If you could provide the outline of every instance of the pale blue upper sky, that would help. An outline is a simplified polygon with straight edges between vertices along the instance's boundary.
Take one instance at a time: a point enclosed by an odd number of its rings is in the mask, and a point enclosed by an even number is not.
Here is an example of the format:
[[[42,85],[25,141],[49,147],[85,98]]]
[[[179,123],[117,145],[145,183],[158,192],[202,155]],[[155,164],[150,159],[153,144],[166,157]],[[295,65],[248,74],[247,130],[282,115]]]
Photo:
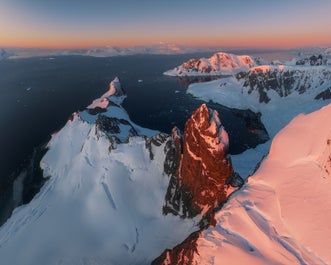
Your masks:
[[[331,1],[327,0],[280,0],[276,1],[250,0],[210,0],[204,1],[170,0],[166,1],[138,0],[55,0],[51,1],[43,0],[0,0],[0,46],[79,47],[86,47],[110,45],[130,46],[135,45],[148,45],[155,44],[161,41],[182,45],[256,47],[287,47],[331,44],[331,21],[330,17]]]

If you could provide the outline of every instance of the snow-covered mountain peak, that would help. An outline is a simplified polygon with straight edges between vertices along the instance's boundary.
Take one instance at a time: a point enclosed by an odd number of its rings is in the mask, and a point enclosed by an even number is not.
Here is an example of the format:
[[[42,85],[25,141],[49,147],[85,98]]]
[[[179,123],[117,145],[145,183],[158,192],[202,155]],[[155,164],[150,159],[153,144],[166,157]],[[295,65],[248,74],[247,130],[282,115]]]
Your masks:
[[[201,264],[282,264],[286,265],[299,264],[330,264],[331,256],[329,249],[331,242],[330,234],[331,230],[329,223],[331,216],[331,183],[330,179],[331,149],[331,129],[330,124],[331,104],[309,115],[299,115],[274,138],[269,154],[255,174],[251,176],[243,187],[231,197],[222,209],[215,214],[216,225],[199,232],[194,233],[174,249],[166,251],[151,264],[170,264],[174,265],[179,264],[184,260],[186,265]]]
[[[109,90],[105,93],[99,98],[94,100],[87,108],[90,109],[100,108],[103,109],[107,109],[110,100],[111,101],[117,104],[121,104],[125,98],[126,97],[124,92],[121,86],[121,84],[118,77],[115,77],[114,80],[109,83]]]
[[[165,205],[163,209],[166,214],[171,213],[185,218],[192,217],[199,215],[202,217],[201,228],[213,222],[213,209],[224,202],[230,194],[229,189],[233,183],[232,178],[237,176],[239,186],[243,183],[239,181],[240,177],[234,173],[230,159],[227,154],[229,142],[227,133],[221,123],[217,111],[209,109],[205,104],[203,104],[194,111],[186,123],[183,135],[183,139],[174,129],[171,144],[172,148],[168,149],[171,154],[178,159],[175,165],[170,172],[171,179],[167,192]],[[232,191],[237,188],[231,188]]]
[[[175,68],[164,73],[165,75],[176,76],[188,76],[211,75],[227,75],[237,73],[246,70],[258,64],[251,56],[245,55],[236,55],[222,52],[218,52],[213,55],[209,58],[191,59],[179,66]]]
[[[215,110],[210,109],[205,105],[207,104],[203,104],[192,114],[191,119],[193,121],[194,127],[197,132],[197,137],[203,137],[209,144],[208,148],[211,150],[218,150],[216,151],[224,150],[226,153],[229,145],[229,140],[228,135],[221,123],[218,112]],[[187,132],[187,134],[193,133],[193,127],[191,132]],[[189,121],[186,125],[189,126]]]
[[[0,229],[0,250],[1,264],[57,264],[66,265],[87,264],[91,265],[118,264],[148,264],[165,249],[174,246],[198,228],[199,218],[182,220],[179,216],[169,215],[164,216],[162,209],[169,184],[169,176],[165,174],[166,160],[166,147],[170,136],[143,128],[133,123],[124,109],[120,105],[113,103],[101,110],[89,109],[73,114],[72,117],[60,131],[53,135],[47,146],[48,150],[42,159],[40,165],[47,180],[41,190],[30,203],[15,210],[12,216]],[[111,102],[121,97],[119,80],[115,79],[110,85],[109,90],[101,98],[106,98]]]

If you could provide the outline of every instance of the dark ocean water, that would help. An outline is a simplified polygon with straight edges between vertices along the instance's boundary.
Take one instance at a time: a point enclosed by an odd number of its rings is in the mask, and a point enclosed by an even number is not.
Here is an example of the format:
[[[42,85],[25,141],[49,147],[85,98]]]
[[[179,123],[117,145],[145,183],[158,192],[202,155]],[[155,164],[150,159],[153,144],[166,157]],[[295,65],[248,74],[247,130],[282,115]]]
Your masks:
[[[167,88],[162,85],[157,85],[158,78],[162,78],[162,72],[193,56],[185,55],[183,56],[133,56],[108,58],[74,57],[36,58],[9,60],[0,61],[0,182],[22,163],[27,156],[31,153],[34,147],[47,140],[50,134],[59,129],[64,125],[71,113],[89,104],[92,100],[105,92],[108,88],[108,84],[115,76],[119,77],[130,98],[126,106],[130,107],[129,111],[135,117],[144,116],[147,112],[156,110],[148,108],[154,105],[160,95],[160,87],[165,92]],[[143,83],[138,83],[138,79],[144,79]],[[150,92],[146,91],[155,85]],[[149,87],[145,89],[145,84]]]
[[[174,67],[191,58],[196,58],[212,55],[208,54],[164,55],[140,55],[120,57],[102,58],[85,57],[79,56],[46,57],[6,60],[0,61],[0,225],[11,213],[14,208],[23,202],[28,202],[39,189],[42,184],[41,174],[38,170],[38,162],[43,154],[39,152],[34,152],[35,148],[48,141],[52,132],[59,130],[65,124],[72,113],[85,107],[107,90],[109,82],[118,76],[124,89],[128,96],[123,105],[134,122],[142,126],[168,133],[176,126],[183,130],[185,122],[194,110],[204,102],[194,98],[186,93],[187,86],[192,80],[164,76],[163,72]],[[208,106],[219,111],[222,122],[229,134],[230,142],[230,150],[232,154],[238,153],[261,142],[261,138],[253,132],[255,128],[260,129],[255,113],[232,110],[213,103],[207,103]],[[35,163],[32,167],[34,171],[30,171],[29,178],[24,178],[24,188],[29,187],[23,198],[15,199],[15,191],[21,188],[14,188],[15,179],[19,179],[18,174],[28,164],[33,153],[38,157],[34,159]]]
[[[32,58],[0,61],[0,183],[32,153],[33,148],[48,140],[51,133],[59,129],[64,125],[71,113],[88,105],[91,101],[105,92],[108,88],[108,84],[114,77],[118,76],[128,96],[123,104],[133,121],[140,125],[165,132],[170,132],[171,128],[175,125],[182,129],[186,120],[194,109],[198,107],[202,102],[185,93],[187,82],[183,82],[175,78],[164,76],[163,72],[180,64],[187,59],[194,57],[208,56],[212,54],[199,54],[189,55],[166,56],[160,55],[143,55],[107,58],[98,58],[74,56]],[[254,138],[248,138],[244,129],[243,119],[237,117],[232,111],[215,104],[209,106],[219,109],[221,118],[230,133],[231,151],[235,153],[241,150],[243,145],[249,144]]]

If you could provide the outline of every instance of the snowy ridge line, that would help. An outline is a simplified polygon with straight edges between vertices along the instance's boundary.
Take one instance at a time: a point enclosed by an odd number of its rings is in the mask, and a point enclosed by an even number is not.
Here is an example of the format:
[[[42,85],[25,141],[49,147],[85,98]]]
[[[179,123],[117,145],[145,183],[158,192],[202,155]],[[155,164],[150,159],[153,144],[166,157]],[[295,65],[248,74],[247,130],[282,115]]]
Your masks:
[[[314,161],[319,160],[319,155],[325,159],[331,154],[330,146],[326,144],[330,137],[330,128],[325,125],[331,113],[331,104],[309,115],[301,115],[294,119],[274,140],[269,155],[254,176],[250,177],[247,184],[242,189],[232,196],[225,208],[220,211],[217,215],[221,227],[228,227],[235,231],[246,234],[245,239],[249,236],[252,243],[258,250],[262,248],[266,260],[260,264],[328,264],[331,258],[326,246],[330,245],[328,221],[331,215],[331,206],[330,201],[331,195],[329,191],[330,182],[319,175],[329,176],[323,169],[315,166]],[[301,157],[306,158],[307,151],[313,154],[311,164],[305,167],[293,169],[290,165],[293,160],[297,160]],[[269,245],[265,247],[264,240],[259,242],[255,228],[264,233],[267,238],[271,236],[271,241],[267,240]],[[216,227],[210,230],[203,240],[209,240],[209,235],[215,235],[216,231],[221,237],[226,234]],[[282,257],[273,256],[271,249],[279,251],[279,247],[284,248],[285,253],[281,252],[287,259],[281,261]],[[260,255],[253,254],[246,263],[259,264]],[[235,247],[222,241],[226,244],[218,248],[226,256],[227,249]],[[208,251],[201,241],[203,249],[198,248],[201,258],[204,250]],[[292,143],[292,152],[288,154],[288,142]],[[311,138],[314,132],[318,132],[319,138]],[[315,203],[321,199],[324,203],[318,207]],[[239,222],[235,219],[239,216],[246,221]],[[220,252],[219,260],[226,259]],[[248,225],[254,231],[248,233]],[[299,207],[303,201],[306,207]],[[244,212],[250,220],[244,218]],[[311,184],[315,186],[314,190],[311,189]],[[276,207],[270,209],[271,204]],[[246,224],[242,228],[242,222]],[[301,174],[306,177],[300,178]],[[309,220],[314,219],[315,223]],[[318,231],[318,236],[314,234]]]
[[[199,217],[185,220],[172,215],[163,216],[162,208],[170,177],[164,174],[165,148],[168,137],[160,136],[156,142],[151,141],[149,150],[145,142],[151,137],[156,137],[158,132],[142,128],[134,124],[120,105],[110,103],[105,112],[89,112],[96,109],[89,109],[75,114],[60,131],[53,135],[48,145],[49,149],[40,163],[45,175],[50,177],[41,190],[29,204],[16,209],[12,216],[0,229],[0,253],[2,265],[21,264],[29,265],[44,264],[55,264],[68,265],[84,263],[90,265],[119,264],[145,264],[150,262],[165,249],[174,246],[198,228]],[[105,97],[112,102],[118,100],[118,87],[116,78],[110,85],[110,92],[115,88],[115,93],[107,93]],[[133,128],[139,135],[134,134],[128,130],[124,132],[118,129],[123,125]],[[151,157],[151,149],[153,153],[153,160]]]
[[[180,264],[184,260],[186,265],[201,264],[207,265],[224,264],[242,264],[267,265],[274,264],[291,265],[330,264],[331,256],[329,249],[331,242],[329,221],[331,217],[331,189],[330,174],[323,167],[316,167],[316,161],[331,161],[331,142],[330,127],[331,103],[325,107],[307,115],[300,115],[293,119],[273,140],[269,154],[254,175],[249,178],[241,189],[232,195],[222,209],[215,214],[216,225],[201,231],[189,243],[185,241],[172,250],[168,250],[163,257],[154,260],[153,265],[164,264]],[[304,161],[300,166],[292,167],[294,161]],[[307,163],[306,159],[310,159],[310,163]],[[176,258],[180,253],[180,259]],[[315,135],[319,137],[311,137]]]
[[[329,51],[331,48],[327,49],[316,51],[320,54],[301,54],[289,61],[274,61],[270,62],[259,57],[254,58],[248,55],[235,55],[230,53],[220,52],[216,53],[209,58],[191,59],[178,66],[163,73],[166,75],[173,76],[222,76],[238,74],[240,72],[246,72],[255,67],[261,66],[261,70],[266,70],[270,67],[277,66],[281,68],[285,66],[300,67],[322,66],[331,67],[331,54]]]
[[[251,57],[247,55],[236,55],[222,52],[218,52],[213,55],[209,58],[193,59],[183,63],[182,65],[178,66],[171,70],[164,72],[164,75],[175,76],[194,76],[227,75],[231,75],[237,73],[241,71],[245,71],[249,69],[254,66],[258,65],[260,62],[259,60],[255,60]]]
[[[205,48],[182,46],[174,44],[166,43],[159,43],[159,44],[148,46],[117,47],[107,46],[103,47],[99,47],[88,49],[44,49],[12,48],[0,49],[0,59],[8,59],[26,58],[46,56],[50,56],[50,59],[54,59],[53,56],[80,56],[103,57],[125,56],[134,55],[138,55],[142,54],[147,55],[171,55],[191,53],[208,52],[213,52],[217,49],[213,48]]]

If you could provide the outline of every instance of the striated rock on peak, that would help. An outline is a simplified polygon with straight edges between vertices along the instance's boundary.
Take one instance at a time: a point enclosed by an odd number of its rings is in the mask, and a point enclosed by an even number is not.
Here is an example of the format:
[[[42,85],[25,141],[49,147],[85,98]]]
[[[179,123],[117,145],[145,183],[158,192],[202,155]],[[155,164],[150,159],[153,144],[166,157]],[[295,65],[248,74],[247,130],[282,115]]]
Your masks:
[[[265,66],[259,66],[252,68],[246,72],[241,72],[234,76],[241,84],[244,90],[248,95],[254,92],[258,92],[260,104],[261,102],[267,103],[271,100],[270,96],[270,92],[275,92],[280,97],[286,97],[295,92],[301,94],[321,88],[326,85],[326,82],[331,80],[331,72],[329,67],[314,67],[277,65],[278,66],[269,65]],[[327,85],[325,89],[329,88]]]
[[[183,242],[172,249],[168,249],[164,251],[161,255],[152,262],[151,265],[186,265],[191,264],[193,265],[193,261],[195,256],[198,252],[198,247],[197,242],[200,236],[201,232],[198,231],[193,233],[186,239]]]
[[[170,159],[165,161],[172,161],[171,165],[165,163],[165,171],[171,178],[166,196],[166,201],[163,210],[165,214],[171,213],[186,218],[191,218],[201,213],[202,221],[201,226],[209,225],[209,222],[212,218],[213,210],[227,199],[227,191],[229,180],[234,174],[230,158],[227,155],[229,143],[228,136],[220,121],[217,111],[209,110],[204,103],[194,112],[186,123],[182,141],[177,129],[173,129],[172,137],[167,144],[167,155]]]
[[[328,60],[327,59],[323,57],[324,56],[320,54],[318,55],[313,55],[305,57],[297,58],[295,64],[298,65],[305,65],[314,66],[327,65]]]
[[[209,58],[191,59],[179,66],[171,70],[165,72],[164,75],[177,76],[188,76],[211,75],[224,75],[232,74],[247,70],[250,68],[259,64],[260,58],[256,61],[251,57],[247,55],[240,55],[240,56],[228,53],[220,52],[216,53]]]
[[[165,250],[161,256],[153,261],[152,265],[194,265],[201,264],[205,265],[224,264],[282,264],[286,265],[301,264],[331,264],[331,254],[329,250],[331,243],[330,231],[331,205],[330,181],[331,163],[331,128],[330,123],[331,103],[315,112],[306,115],[302,114],[296,117],[274,137],[268,155],[260,165],[257,171],[252,175],[241,189],[229,199],[224,207],[215,214],[216,224],[202,231],[193,233],[182,243],[170,250]]]

